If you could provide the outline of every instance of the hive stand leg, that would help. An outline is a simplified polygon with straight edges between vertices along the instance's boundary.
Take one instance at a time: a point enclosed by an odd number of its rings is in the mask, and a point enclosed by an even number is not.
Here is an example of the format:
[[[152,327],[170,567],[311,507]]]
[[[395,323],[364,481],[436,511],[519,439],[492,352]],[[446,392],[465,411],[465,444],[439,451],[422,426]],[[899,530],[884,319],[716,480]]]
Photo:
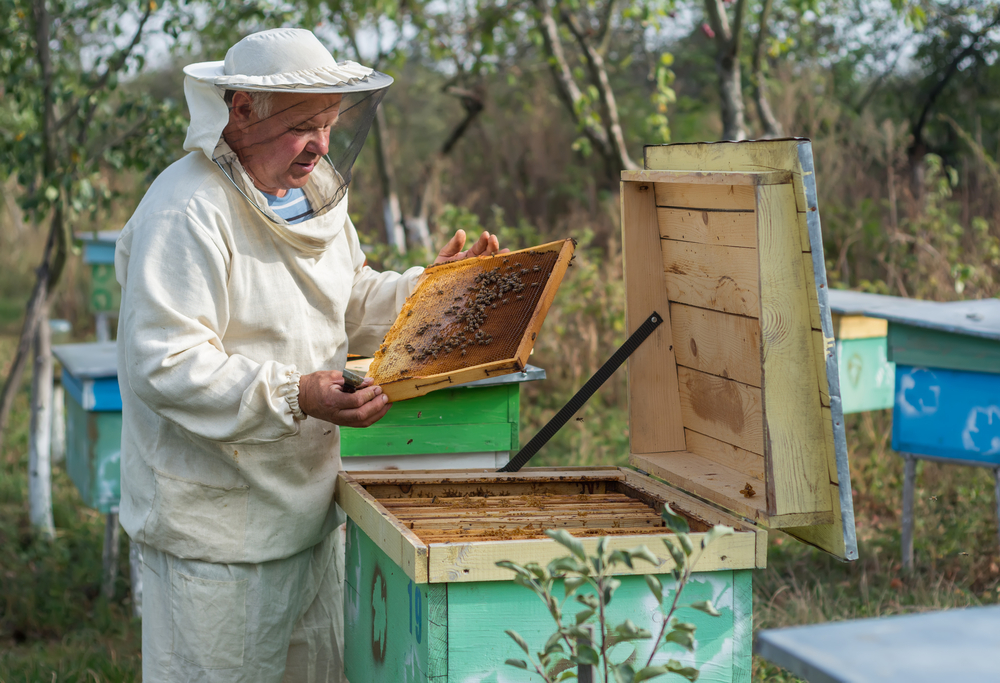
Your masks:
[[[142,545],[130,540],[129,553],[130,578],[133,609],[133,616],[137,618],[142,618]]]
[[[102,562],[102,594],[105,599],[110,600],[114,597],[115,579],[117,574],[119,537],[118,508],[114,506],[106,517],[106,524]]]
[[[95,330],[97,342],[107,342],[111,340],[109,313],[97,313],[95,316]]]
[[[994,468],[995,486],[995,495],[997,506],[998,526],[1000,526],[1000,467]],[[998,536],[1000,536],[1000,532],[998,532]],[[997,539],[1000,541],[1000,538]]]
[[[902,562],[903,570],[912,571],[913,563],[914,494],[916,458],[911,454],[903,453],[904,463],[903,502],[901,540]]]

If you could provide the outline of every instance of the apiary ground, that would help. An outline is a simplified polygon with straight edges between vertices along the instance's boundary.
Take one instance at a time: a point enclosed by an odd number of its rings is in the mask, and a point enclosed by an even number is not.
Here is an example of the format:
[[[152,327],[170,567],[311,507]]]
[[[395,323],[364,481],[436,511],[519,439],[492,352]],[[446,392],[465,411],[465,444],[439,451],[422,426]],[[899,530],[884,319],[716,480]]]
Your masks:
[[[380,385],[417,376],[423,377],[514,358],[559,256],[559,251],[526,251],[484,259],[470,259],[455,267],[428,270],[424,280],[407,302],[372,362],[369,373]]]
[[[385,498],[378,501],[426,543],[481,541],[544,538],[545,529],[564,528],[577,537],[667,533],[660,515],[651,505],[621,493],[597,493],[591,494],[560,495],[556,494],[438,496],[419,498]]]

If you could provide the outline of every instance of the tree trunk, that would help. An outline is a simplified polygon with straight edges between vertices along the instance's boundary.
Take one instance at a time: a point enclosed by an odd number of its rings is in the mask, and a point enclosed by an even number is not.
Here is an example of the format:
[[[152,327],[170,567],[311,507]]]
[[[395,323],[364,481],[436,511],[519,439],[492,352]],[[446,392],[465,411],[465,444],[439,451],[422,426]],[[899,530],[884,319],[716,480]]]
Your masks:
[[[373,125],[373,129],[377,153],[376,158],[383,189],[383,217],[387,243],[396,249],[398,253],[405,254],[407,250],[406,240],[397,188],[397,184],[388,149],[388,140],[389,130],[381,103],[377,109]]]
[[[51,453],[53,368],[51,352],[51,332],[46,322],[47,306],[43,306],[41,320],[36,326],[34,368],[32,383],[32,391],[29,450],[29,483],[28,490],[30,522],[40,536],[50,540],[54,537],[54,526],[52,512],[51,479]]]
[[[719,93],[723,125],[722,140],[741,140],[745,138],[745,124],[740,61],[742,24],[745,5],[745,0],[737,0],[734,15],[734,20],[731,27],[722,0],[705,0],[706,16],[714,33],[717,47],[717,69],[719,76]]]
[[[27,305],[25,318],[14,359],[0,398],[0,452],[2,452],[4,434],[14,399],[19,390],[37,327],[47,307],[47,296],[60,277],[64,260],[53,267],[53,258],[58,243],[65,238],[61,208],[57,206],[54,212],[41,263],[36,272],[37,276],[35,287]]]
[[[783,128],[774,115],[767,96],[767,86],[763,68],[764,62],[764,47],[767,34],[767,23],[772,3],[772,0],[765,0],[761,11],[753,59],[753,70],[751,78],[757,110],[763,129],[762,138],[767,139],[779,138],[784,136]]]
[[[745,139],[744,105],[742,95],[741,71],[738,59],[731,55],[725,55],[719,60],[718,67],[720,82],[720,95],[723,124],[722,140],[740,140]]]

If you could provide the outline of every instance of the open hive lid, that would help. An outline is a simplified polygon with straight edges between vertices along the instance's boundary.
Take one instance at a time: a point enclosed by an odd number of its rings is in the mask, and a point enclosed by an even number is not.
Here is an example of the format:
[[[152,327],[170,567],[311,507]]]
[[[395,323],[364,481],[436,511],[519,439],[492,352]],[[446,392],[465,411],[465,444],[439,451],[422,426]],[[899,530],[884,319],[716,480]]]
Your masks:
[[[424,395],[434,390],[495,376],[523,371],[547,312],[573,256],[574,242],[568,239],[528,249],[492,256],[467,259],[430,267],[424,272],[369,366],[367,374],[378,383],[392,402]]]
[[[632,333],[655,310],[665,321],[629,359],[630,465],[751,520],[783,531],[846,560],[858,558],[838,371],[829,306],[810,141],[790,139],[758,142],[665,145],[645,148],[645,170],[622,173],[622,216],[628,332]]]

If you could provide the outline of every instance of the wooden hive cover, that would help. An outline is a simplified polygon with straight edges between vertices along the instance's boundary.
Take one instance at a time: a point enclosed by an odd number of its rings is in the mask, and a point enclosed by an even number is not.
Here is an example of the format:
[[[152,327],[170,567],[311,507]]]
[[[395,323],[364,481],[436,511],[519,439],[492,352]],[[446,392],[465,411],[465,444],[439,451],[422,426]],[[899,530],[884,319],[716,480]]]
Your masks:
[[[568,239],[532,248],[499,255],[462,260],[428,268],[421,277],[413,294],[409,297],[370,365],[367,374],[375,379],[392,402],[427,395],[431,391],[484,378],[523,370],[549,308],[573,255],[574,242]]]
[[[753,521],[782,530],[844,559],[857,559],[852,500],[837,369],[809,140],[796,139],[759,142],[667,145],[645,148],[645,170],[622,173],[622,216],[628,332],[634,331],[654,310],[664,316],[664,323],[629,359],[630,464]]]

